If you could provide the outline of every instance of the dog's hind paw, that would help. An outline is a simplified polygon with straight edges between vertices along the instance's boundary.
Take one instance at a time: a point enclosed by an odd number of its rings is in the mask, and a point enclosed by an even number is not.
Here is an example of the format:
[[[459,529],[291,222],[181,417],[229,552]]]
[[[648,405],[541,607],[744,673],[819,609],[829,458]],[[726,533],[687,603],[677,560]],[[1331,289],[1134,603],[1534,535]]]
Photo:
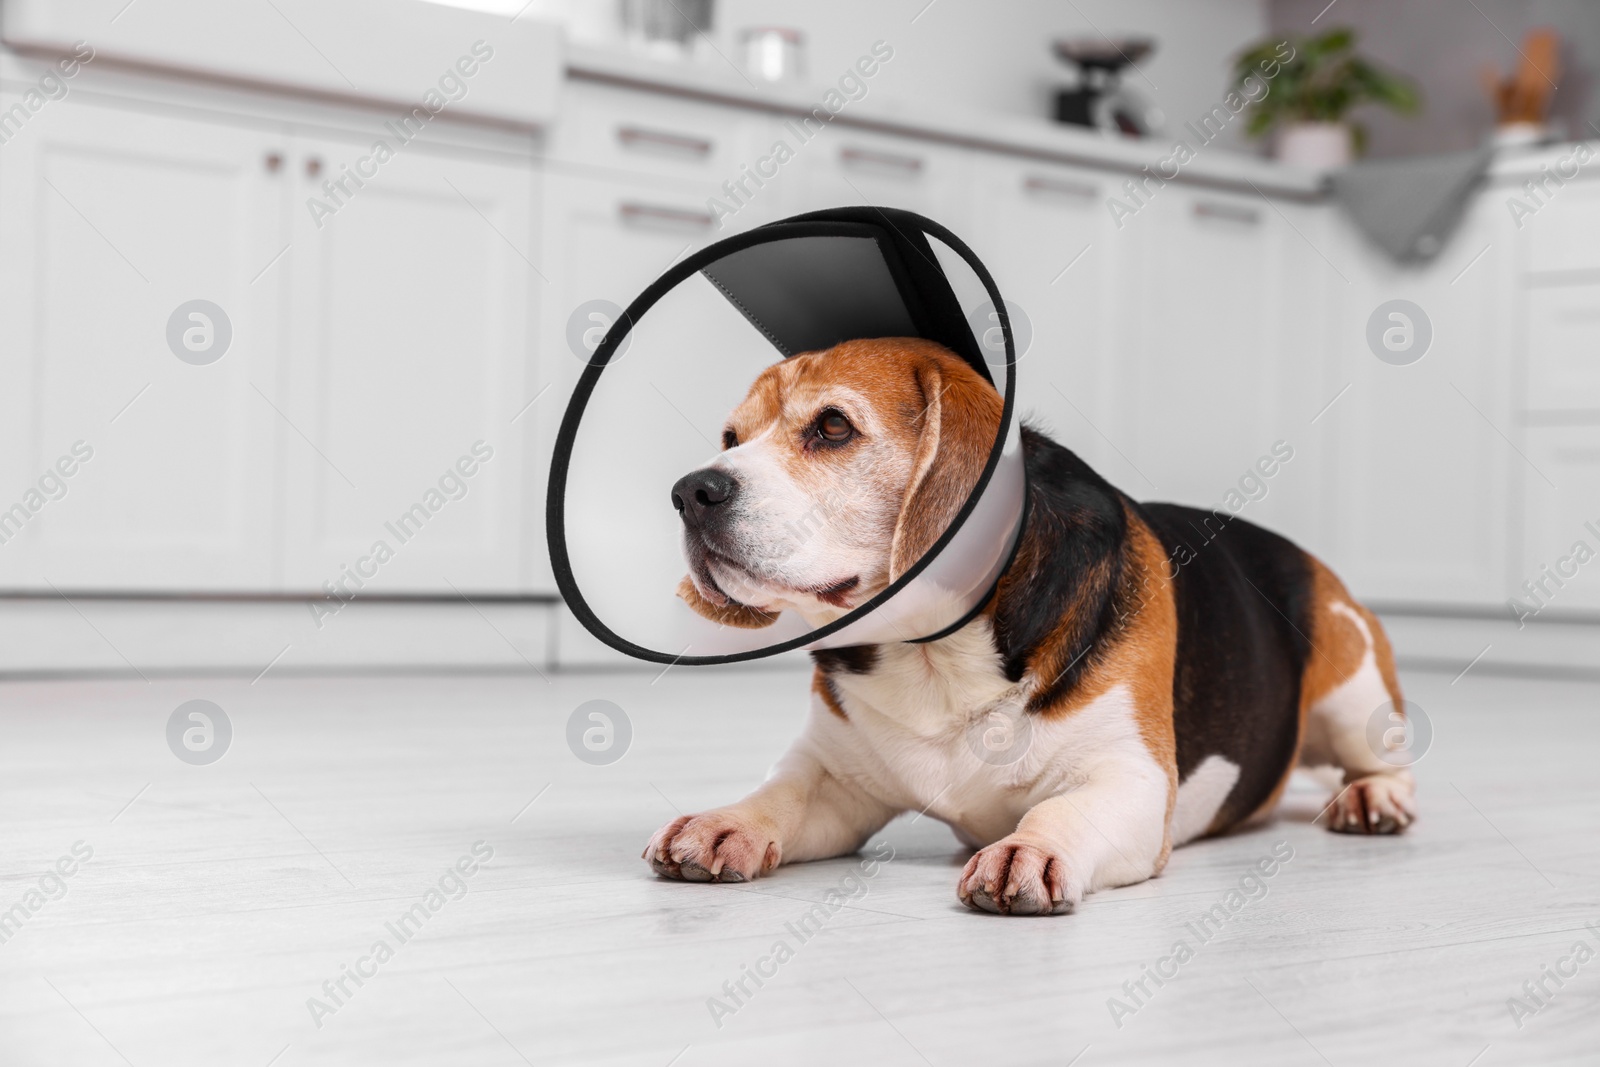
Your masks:
[[[1335,832],[1369,834],[1394,834],[1404,831],[1416,817],[1415,786],[1409,774],[1379,773],[1356,779],[1344,788],[1329,806],[1328,829]]]

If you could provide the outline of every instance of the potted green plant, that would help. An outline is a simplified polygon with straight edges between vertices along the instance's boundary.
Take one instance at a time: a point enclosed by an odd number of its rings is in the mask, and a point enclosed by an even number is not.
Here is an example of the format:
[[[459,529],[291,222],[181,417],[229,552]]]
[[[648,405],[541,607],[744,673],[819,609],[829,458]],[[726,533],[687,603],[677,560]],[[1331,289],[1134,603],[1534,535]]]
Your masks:
[[[1421,105],[1421,96],[1413,82],[1355,54],[1356,34],[1351,28],[1336,28],[1317,36],[1290,38],[1287,58],[1283,39],[1270,39],[1244,50],[1234,62],[1234,86],[1252,102],[1246,133],[1258,137],[1276,129],[1276,158],[1300,166],[1324,168],[1345,165],[1365,148],[1365,130],[1347,117],[1353,109],[1365,104],[1377,104],[1403,114],[1414,114]]]

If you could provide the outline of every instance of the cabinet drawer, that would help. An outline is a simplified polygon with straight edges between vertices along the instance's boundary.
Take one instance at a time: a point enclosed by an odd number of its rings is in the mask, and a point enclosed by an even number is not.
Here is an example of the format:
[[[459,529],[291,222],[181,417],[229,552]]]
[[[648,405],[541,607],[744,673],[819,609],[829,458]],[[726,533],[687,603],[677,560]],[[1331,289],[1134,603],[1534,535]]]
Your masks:
[[[1600,230],[1600,181],[1580,180],[1556,190],[1545,205],[1522,220],[1528,243],[1527,268],[1536,272],[1600,269],[1600,246],[1593,238]],[[1526,195],[1515,194],[1526,202]]]
[[[1539,288],[1529,291],[1527,336],[1529,377],[1527,399],[1528,407],[1538,410],[1600,409],[1600,285],[1591,286]]]
[[[569,162],[705,183],[710,190],[737,176],[744,139],[744,117],[730,109],[683,100],[582,84],[571,86],[571,106],[563,118],[556,142],[558,156]]]
[[[1600,607],[1600,425],[1532,428],[1526,438],[1527,457],[1558,489],[1533,474],[1528,478],[1520,570],[1513,578],[1509,595],[1518,599],[1525,609],[1547,606],[1553,610],[1592,610]]]
[[[1103,213],[1108,182],[1104,181],[1104,176],[1085,171],[1054,166],[1034,165],[1024,169],[1018,178],[1017,187],[1029,209],[1067,208],[1096,210]]]
[[[906,209],[932,217],[961,234],[970,211],[970,156],[965,150],[915,139],[842,127],[828,132],[827,137],[799,150],[795,167],[805,175],[801,208],[806,210],[868,204]]]

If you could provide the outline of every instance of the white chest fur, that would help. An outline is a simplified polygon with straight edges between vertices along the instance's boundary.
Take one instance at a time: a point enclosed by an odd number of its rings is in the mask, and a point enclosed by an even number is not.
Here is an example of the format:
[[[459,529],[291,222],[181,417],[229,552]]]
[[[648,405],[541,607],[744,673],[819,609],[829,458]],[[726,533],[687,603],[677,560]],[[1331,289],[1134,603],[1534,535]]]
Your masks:
[[[926,645],[883,645],[871,673],[857,675],[841,672],[831,676],[849,720],[826,714],[818,725],[829,768],[889,804],[927,813],[949,824],[966,843],[979,847],[1009,834],[1026,811],[1045,798],[1076,787],[1107,761],[1144,762],[1157,780],[1166,781],[1140,735],[1130,691],[1119,685],[1070,713],[1042,716],[1023,712],[1031,680],[1012,683],[1005,678],[986,620],[978,620],[949,638]],[[997,751],[986,743],[998,731],[1003,740]]]

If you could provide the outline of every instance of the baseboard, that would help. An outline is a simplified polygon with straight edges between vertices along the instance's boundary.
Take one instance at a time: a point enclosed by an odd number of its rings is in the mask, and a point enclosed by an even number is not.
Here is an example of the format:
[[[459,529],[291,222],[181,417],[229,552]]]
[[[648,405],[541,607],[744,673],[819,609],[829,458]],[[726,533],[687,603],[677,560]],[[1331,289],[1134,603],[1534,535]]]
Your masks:
[[[554,604],[353,601],[335,615],[316,617],[307,602],[56,599],[0,601],[0,677],[12,678],[75,674],[124,675],[217,674],[247,676],[390,668],[413,670],[486,669],[532,671],[549,670],[555,659]]]
[[[1450,616],[1441,611],[1411,612],[1402,607],[1380,607],[1379,615],[1391,639],[1401,668],[1458,673],[1464,672],[1553,678],[1600,679],[1600,619],[1589,621],[1569,618],[1547,621],[1534,618],[1521,627],[1508,613]]]
[[[556,661],[561,670],[616,669],[646,669],[656,672],[663,672],[669,665],[655,664],[633,659],[611,648],[589,633],[564,605],[555,612],[555,635]],[[808,665],[807,653],[795,651],[751,662],[755,665],[783,668],[793,668]]]
[[[286,600],[0,599],[0,678],[100,675],[113,676],[306,674],[378,670],[414,672],[485,671],[524,672],[606,669],[663,670],[612,651],[584,631],[563,605],[517,602],[354,601],[332,616],[316,617],[307,603]],[[1403,669],[1600,679],[1600,622],[1531,620],[1522,628],[1510,617],[1411,612],[1399,605],[1379,611]],[[790,653],[761,663],[784,668],[804,661],[804,653]]]

